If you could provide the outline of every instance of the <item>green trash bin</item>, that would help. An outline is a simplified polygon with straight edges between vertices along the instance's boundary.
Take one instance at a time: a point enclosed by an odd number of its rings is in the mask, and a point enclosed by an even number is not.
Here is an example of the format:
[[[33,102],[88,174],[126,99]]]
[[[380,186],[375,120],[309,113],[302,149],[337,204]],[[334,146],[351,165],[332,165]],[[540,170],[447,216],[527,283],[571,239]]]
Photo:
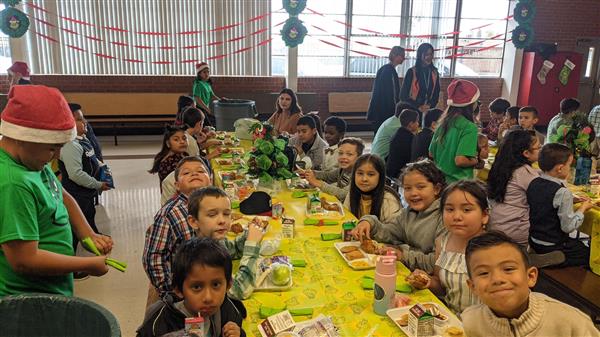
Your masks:
[[[116,319],[108,310],[97,304],[81,298],[47,294],[24,294],[0,298],[0,337],[43,336],[52,336],[121,337],[120,326]]]

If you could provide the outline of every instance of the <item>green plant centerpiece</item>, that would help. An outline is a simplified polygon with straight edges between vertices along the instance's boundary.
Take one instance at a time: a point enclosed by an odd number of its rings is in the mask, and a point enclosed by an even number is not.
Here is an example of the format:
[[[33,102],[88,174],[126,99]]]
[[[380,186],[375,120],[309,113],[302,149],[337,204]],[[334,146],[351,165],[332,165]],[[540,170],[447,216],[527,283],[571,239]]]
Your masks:
[[[591,144],[595,138],[595,133],[593,127],[588,120],[587,116],[583,113],[577,112],[573,115],[571,124],[567,124],[559,126],[556,133],[550,136],[550,141],[554,143],[560,143],[569,147],[572,151],[575,159],[582,157],[588,158],[592,156],[591,149]]]
[[[279,138],[273,137],[273,126],[266,122],[262,123],[255,123],[250,128],[254,141],[253,146],[253,150],[249,152],[247,158],[248,174],[258,177],[260,185],[270,185],[276,180],[283,180],[292,178],[295,175],[288,169],[289,165],[289,161],[288,156],[284,153],[289,141],[285,138]]]

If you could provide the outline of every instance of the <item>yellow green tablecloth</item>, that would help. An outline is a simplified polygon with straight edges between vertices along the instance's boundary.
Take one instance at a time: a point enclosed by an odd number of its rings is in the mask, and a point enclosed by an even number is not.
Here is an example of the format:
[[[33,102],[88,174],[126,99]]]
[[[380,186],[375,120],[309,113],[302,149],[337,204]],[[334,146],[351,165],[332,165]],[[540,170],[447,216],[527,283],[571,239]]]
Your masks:
[[[284,190],[272,196],[284,204],[285,216],[294,218],[296,222],[295,239],[283,239],[279,250],[275,255],[287,255],[294,259],[300,258],[306,260],[307,266],[302,268],[296,267],[292,273],[293,287],[289,292],[256,292],[244,303],[248,311],[248,317],[244,322],[243,329],[251,336],[261,336],[256,326],[263,320],[259,316],[260,306],[279,308],[286,306],[290,308],[313,308],[313,318],[322,313],[331,317],[343,336],[364,336],[370,333],[374,336],[406,336],[387,316],[378,316],[373,311],[373,290],[362,290],[360,283],[362,276],[367,275],[374,276],[374,270],[356,271],[349,267],[334,247],[335,241],[321,241],[320,233],[341,233],[341,223],[345,220],[357,219],[347,210],[337,226],[304,226],[306,198],[293,199],[289,190]],[[435,302],[442,304],[429,290],[420,290],[409,295],[415,302]],[[265,239],[271,238],[281,232],[281,220],[271,220]],[[403,264],[397,263],[398,280],[403,280],[410,272]],[[241,147],[250,149],[250,141],[242,141]],[[216,172],[222,169],[213,161],[212,165]],[[295,317],[296,321],[312,318],[311,317]],[[336,198],[322,193],[328,201]]]

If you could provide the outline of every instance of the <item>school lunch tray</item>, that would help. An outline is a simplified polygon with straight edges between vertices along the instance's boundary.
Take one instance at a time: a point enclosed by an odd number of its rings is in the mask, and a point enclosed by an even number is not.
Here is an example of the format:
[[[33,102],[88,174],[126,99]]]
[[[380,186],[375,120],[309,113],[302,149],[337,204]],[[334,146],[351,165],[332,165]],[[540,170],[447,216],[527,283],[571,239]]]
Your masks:
[[[438,308],[443,315],[448,318],[444,321],[434,317],[434,330],[435,336],[446,336],[445,332],[448,328],[452,326],[460,328],[462,331],[462,324],[458,318],[451,312],[443,306],[433,302],[423,302],[420,304],[432,304],[438,307]],[[401,326],[398,321],[404,314],[408,314],[410,308],[417,303],[412,304],[407,306],[387,310],[386,314],[408,337],[416,335],[409,327],[409,325],[405,326]]]
[[[334,243],[334,246],[338,252],[344,260],[348,265],[350,267],[355,270],[364,270],[371,269],[375,268],[375,260],[377,255],[365,253],[360,247],[360,242],[354,241],[348,242],[338,242]],[[348,246],[357,246],[359,251],[366,257],[352,260],[349,260],[346,256],[341,250],[342,248]]]

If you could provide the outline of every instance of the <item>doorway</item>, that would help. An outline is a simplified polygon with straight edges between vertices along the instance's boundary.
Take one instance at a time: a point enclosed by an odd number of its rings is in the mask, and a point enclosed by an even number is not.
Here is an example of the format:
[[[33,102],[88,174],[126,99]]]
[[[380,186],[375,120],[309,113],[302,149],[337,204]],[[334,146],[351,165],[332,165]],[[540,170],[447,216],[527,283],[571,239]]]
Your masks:
[[[581,111],[587,113],[595,106],[600,105],[600,37],[594,38],[586,38],[578,39],[577,44],[576,51],[583,55],[582,69],[578,93],[578,96],[581,103]]]

